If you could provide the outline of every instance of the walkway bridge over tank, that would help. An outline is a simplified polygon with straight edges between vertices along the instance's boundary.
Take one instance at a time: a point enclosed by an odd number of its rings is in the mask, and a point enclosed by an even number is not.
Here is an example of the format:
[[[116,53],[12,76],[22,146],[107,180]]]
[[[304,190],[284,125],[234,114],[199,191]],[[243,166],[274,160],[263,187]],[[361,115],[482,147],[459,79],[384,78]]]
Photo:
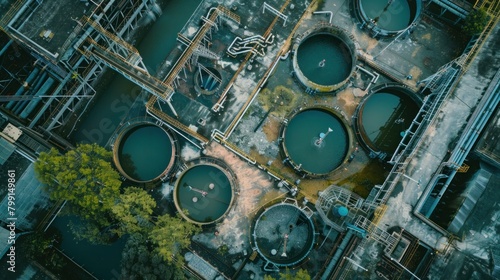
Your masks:
[[[169,85],[150,75],[146,68],[138,51],[131,45],[117,36],[111,33],[89,18],[84,18],[85,23],[91,27],[87,33],[89,33],[93,30],[98,31],[91,36],[86,37],[84,41],[80,45],[78,50],[87,57],[102,62],[142,88],[146,90],[166,102],[168,98],[173,92],[173,88]]]
[[[500,19],[500,1],[496,0],[486,0],[476,3],[476,8],[484,8],[489,15],[490,19],[482,33],[472,39],[468,47],[464,50],[463,54],[454,60],[442,66],[436,73],[418,83],[424,85],[422,92],[426,90],[432,92],[424,99],[424,103],[409,127],[389,162],[394,165],[391,172],[382,185],[376,185],[364,203],[363,210],[368,211],[386,203],[393,190],[403,177],[407,179],[412,180],[419,184],[421,183],[404,174],[407,166],[417,152],[422,143],[422,136],[429,124],[435,120],[441,106],[450,97],[458,82],[467,71],[470,65]],[[450,164],[457,170],[461,168],[462,162],[454,160]],[[491,105],[484,102],[478,105],[484,105],[481,110]],[[474,136],[467,133],[466,138],[468,139]],[[476,113],[471,117],[476,118]]]
[[[142,61],[142,58],[137,49],[121,38],[108,31],[99,24],[91,19],[86,17],[82,20],[84,25],[89,26],[85,35],[81,38],[78,50],[88,58],[91,58],[98,62],[102,62],[145,90],[154,95],[156,99],[166,102],[170,107],[173,113],[177,116],[177,114],[170,102],[170,98],[175,92],[174,88],[182,70],[196,63],[199,56],[215,56],[202,44],[207,42],[212,28],[218,29],[218,25],[221,18],[230,19],[238,23],[240,22],[240,18],[224,6],[219,5],[218,7],[211,8],[206,17],[202,17],[204,24],[195,35],[193,39],[181,38],[187,47],[163,81],[151,75]]]

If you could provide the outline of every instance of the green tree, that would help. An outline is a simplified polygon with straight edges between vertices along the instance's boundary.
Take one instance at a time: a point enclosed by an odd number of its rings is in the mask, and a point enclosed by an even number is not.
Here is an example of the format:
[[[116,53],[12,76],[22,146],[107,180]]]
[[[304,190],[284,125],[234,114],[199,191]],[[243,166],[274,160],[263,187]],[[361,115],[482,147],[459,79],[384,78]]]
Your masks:
[[[149,235],[149,239],[155,246],[155,252],[162,257],[164,261],[171,263],[177,258],[180,251],[188,246],[191,242],[190,237],[200,231],[200,227],[186,221],[179,217],[172,217],[168,215],[159,216]]]
[[[21,247],[20,248],[23,253],[23,257],[36,261],[50,269],[54,273],[59,273],[63,267],[67,264],[66,260],[60,255],[57,253],[53,247],[53,243],[54,239],[58,239],[60,236],[55,235],[50,236],[43,232],[36,231],[34,232],[23,236],[18,240]]]
[[[121,182],[118,174],[111,165],[112,153],[96,144],[81,144],[75,149],[62,154],[55,149],[41,153],[35,165],[35,170],[38,180],[45,184],[51,200],[67,200],[66,209],[70,214],[74,214],[81,218],[81,222],[70,224],[70,227],[77,238],[96,243],[107,243],[112,235],[111,226],[112,222],[111,209],[119,197]]]
[[[99,225],[105,225],[109,224],[109,212],[119,196],[121,182],[118,174],[111,165],[112,153],[96,144],[79,144],[76,149],[69,151],[62,155],[57,150],[52,149],[47,153],[41,153],[35,165],[35,171],[39,180],[46,185],[48,191],[52,200],[66,200],[69,204],[72,213],[77,214],[87,220],[93,221]]]
[[[481,8],[476,10],[472,10],[467,16],[464,21],[464,23],[462,27],[462,30],[468,35],[475,35],[481,33],[485,27],[489,20],[489,16],[485,10],[485,9]]]
[[[144,190],[136,187],[129,187],[125,189],[124,193],[120,195],[118,202],[111,209],[114,217],[118,220],[119,226],[116,230],[116,233],[120,236],[127,233],[131,234],[146,231],[151,227],[150,219],[156,204],[155,200]]]
[[[301,269],[297,271],[294,279],[299,280],[310,280],[311,278],[307,271],[308,270],[302,269]]]
[[[307,270],[301,269],[296,272],[295,275],[292,275],[288,269],[287,269],[285,273],[280,273],[280,280],[310,280],[311,278],[308,273]],[[268,275],[265,275],[264,280],[276,280],[276,279]]]
[[[121,269],[121,279],[146,279],[150,280],[163,279],[173,279],[171,280],[185,279],[181,269],[174,265],[170,265],[165,262],[162,257],[157,254],[151,247],[151,242],[150,244],[143,234],[136,233],[129,236],[122,254]]]

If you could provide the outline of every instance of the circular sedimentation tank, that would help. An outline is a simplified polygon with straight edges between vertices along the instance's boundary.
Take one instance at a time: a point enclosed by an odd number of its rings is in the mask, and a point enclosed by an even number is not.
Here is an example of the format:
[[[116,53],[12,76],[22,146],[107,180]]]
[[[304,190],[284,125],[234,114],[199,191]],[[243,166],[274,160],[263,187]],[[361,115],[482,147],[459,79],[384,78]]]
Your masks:
[[[373,36],[394,36],[408,28],[417,21],[420,16],[422,9],[422,0],[353,0],[355,4],[354,9],[362,22],[362,25],[370,29]]]
[[[341,115],[336,111],[328,107],[316,106],[303,109],[289,117],[289,121],[284,122],[281,133],[281,145],[282,155],[286,162],[292,166],[299,173],[304,173],[308,176],[313,177],[324,175],[329,173],[340,166],[347,156],[351,141],[352,136],[347,124]]]
[[[216,69],[212,67],[206,66],[208,67],[198,66],[198,70],[196,72],[194,76],[195,86],[196,91],[202,94],[207,95],[213,95],[220,87],[222,80],[222,74]]]
[[[407,88],[401,85],[384,85],[375,89],[360,104],[357,109],[357,128],[359,131],[358,135],[367,148],[373,152],[381,152],[387,154],[393,154],[417,113],[422,102],[414,93]]]
[[[321,24],[307,31],[299,36],[293,48],[294,55],[293,62],[294,73],[302,84],[310,91],[317,92],[331,92],[339,90],[345,86],[353,72],[356,64],[356,49],[353,37],[343,30],[330,24]]]
[[[232,173],[229,172],[227,167],[222,165],[222,163],[216,163],[205,161],[203,163],[197,164],[190,167],[180,174],[175,185],[174,192],[174,202],[178,211],[184,219],[197,224],[204,225],[213,223],[222,219],[229,210],[232,204],[234,197],[234,179]]]
[[[297,264],[307,257],[313,247],[315,240],[315,229],[312,221],[303,210],[292,204],[280,203],[267,208],[257,219],[254,226],[253,239],[258,252],[265,260],[279,267],[292,266]]]
[[[115,164],[120,173],[128,179],[135,182],[144,183],[154,181],[168,174],[175,162],[175,146],[172,136],[163,128],[152,123],[146,122],[137,122],[124,127],[119,134],[113,146],[113,156]]]

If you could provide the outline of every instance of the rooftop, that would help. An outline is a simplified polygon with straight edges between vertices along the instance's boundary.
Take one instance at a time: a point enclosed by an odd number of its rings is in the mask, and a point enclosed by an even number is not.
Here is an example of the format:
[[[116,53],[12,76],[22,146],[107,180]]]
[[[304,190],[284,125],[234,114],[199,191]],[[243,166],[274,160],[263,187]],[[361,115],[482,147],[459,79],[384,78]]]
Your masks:
[[[10,30],[23,39],[28,41],[41,51],[54,57],[63,54],[63,49],[68,47],[65,43],[71,33],[78,25],[78,20],[85,14],[89,14],[94,7],[93,1],[80,1],[62,0],[60,1],[32,1],[25,5],[28,7],[11,20],[8,26]]]

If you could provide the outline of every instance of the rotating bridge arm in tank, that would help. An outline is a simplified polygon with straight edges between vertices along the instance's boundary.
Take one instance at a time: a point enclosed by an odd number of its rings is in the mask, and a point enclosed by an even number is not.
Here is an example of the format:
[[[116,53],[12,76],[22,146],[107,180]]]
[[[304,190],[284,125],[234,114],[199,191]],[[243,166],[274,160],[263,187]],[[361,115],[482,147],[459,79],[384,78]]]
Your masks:
[[[283,257],[287,257],[286,251],[287,247],[288,234],[285,234],[284,237],[283,252],[281,255]]]
[[[208,193],[205,191],[201,190],[197,188],[195,188],[191,186],[186,183],[183,184],[184,187],[188,187],[190,189],[188,190],[194,191],[200,193],[204,198]]]
[[[315,142],[316,145],[319,146],[320,146],[323,141],[329,133],[333,132],[333,131],[329,126],[328,129],[326,133],[321,132],[319,135],[319,137]]]
[[[201,194],[203,196],[201,197],[212,199],[223,204],[227,205],[231,204],[229,202],[221,200],[214,196],[208,197],[206,196],[209,194],[208,192],[194,187],[186,183],[183,184],[184,187],[188,187],[190,191],[193,191]],[[215,184],[211,183],[208,186],[209,190],[213,190],[215,188]]]

